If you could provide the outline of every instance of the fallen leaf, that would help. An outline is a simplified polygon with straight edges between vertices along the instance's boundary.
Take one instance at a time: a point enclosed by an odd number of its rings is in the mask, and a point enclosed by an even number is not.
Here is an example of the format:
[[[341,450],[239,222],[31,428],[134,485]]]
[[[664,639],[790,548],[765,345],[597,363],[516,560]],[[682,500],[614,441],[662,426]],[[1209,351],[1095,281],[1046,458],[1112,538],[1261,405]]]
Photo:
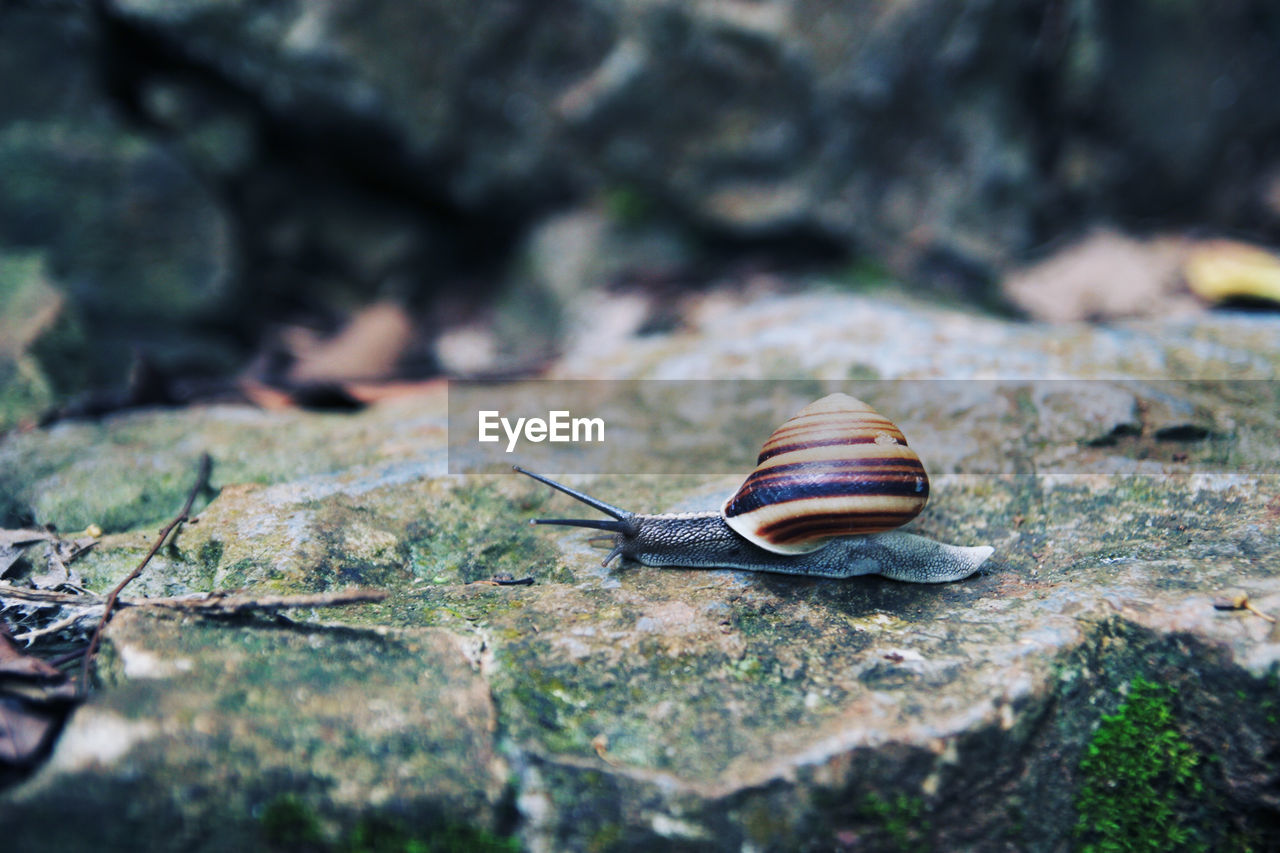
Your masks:
[[[1220,240],[1203,242],[1191,252],[1185,264],[1183,274],[1192,292],[1211,303],[1237,299],[1254,299],[1280,303],[1280,257],[1254,246],[1234,241]]]
[[[75,541],[56,539],[47,543],[45,547],[45,556],[46,572],[30,577],[31,585],[38,589],[55,589],[65,586],[78,587],[82,586],[82,577],[74,570],[69,568],[68,564],[95,542],[91,539]]]
[[[403,308],[391,302],[380,302],[365,307],[349,320],[342,330],[324,343],[295,348],[296,361],[288,374],[289,382],[300,385],[319,382],[382,378],[391,376],[400,357],[412,341],[413,324]]]
[[[25,653],[14,644],[4,627],[0,625],[0,680],[9,677],[55,680],[61,680],[66,678],[61,671],[35,656]]]
[[[55,532],[33,529],[0,529],[0,577],[4,576],[23,555],[30,546],[38,542],[45,542],[45,556],[46,572],[31,579],[36,588],[54,588],[66,584],[79,586],[82,580],[78,573],[67,568],[69,564],[97,542],[96,537],[101,535],[101,530],[95,525],[85,531],[89,535],[75,539],[61,539]]]
[[[76,689],[61,671],[44,661],[19,649],[12,641],[5,626],[0,623],[0,783],[6,779],[5,769],[27,769],[41,758],[77,698]]]
[[[35,763],[43,754],[47,745],[65,717],[65,710],[30,703],[18,698],[0,694],[0,766],[27,767]]]
[[[0,546],[25,545],[40,541],[48,541],[56,538],[56,534],[42,529],[0,529]]]
[[[1202,307],[1185,292],[1179,271],[1187,247],[1178,239],[1138,240],[1113,231],[1098,231],[1075,243],[1063,247],[1041,262],[1014,271],[1001,281],[1001,287],[1009,299],[1033,318],[1053,322],[1090,320],[1095,321],[1123,317],[1156,316],[1199,311]]]

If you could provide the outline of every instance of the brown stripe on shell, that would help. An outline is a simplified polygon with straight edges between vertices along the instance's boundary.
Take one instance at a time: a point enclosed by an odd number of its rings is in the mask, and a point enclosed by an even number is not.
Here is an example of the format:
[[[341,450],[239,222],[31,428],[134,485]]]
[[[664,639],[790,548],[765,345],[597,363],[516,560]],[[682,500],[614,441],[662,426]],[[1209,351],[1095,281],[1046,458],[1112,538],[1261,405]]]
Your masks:
[[[744,482],[728,505],[742,508],[730,514],[739,514],[763,503],[775,502],[763,495],[776,494],[776,500],[787,500],[802,496],[853,494],[866,494],[874,491],[878,484],[897,494],[900,488],[911,494],[928,493],[927,474],[917,458],[898,453],[886,456],[872,456],[864,458],[813,458],[792,462],[775,459],[773,464],[757,467]]]
[[[770,541],[785,544],[810,541],[819,538],[828,538],[847,534],[849,513],[829,513],[809,516],[797,519],[788,519],[760,527],[759,534]],[[893,513],[868,513],[858,515],[859,529],[866,533],[887,531],[903,525],[915,516],[915,512]]]
[[[795,426],[789,421],[775,431],[765,443],[758,457],[757,465],[780,454],[807,447],[842,444],[890,443],[906,446],[906,439],[892,423],[878,415],[873,421],[856,412],[840,411],[815,414],[804,418],[812,422]]]
[[[898,499],[905,499],[917,506],[916,514],[923,508],[928,496],[928,485],[922,468],[919,473],[910,472],[882,477],[866,478],[833,475],[824,479],[798,480],[791,478],[774,478],[754,482],[750,480],[725,506],[723,515],[727,518],[743,516],[765,509],[799,501],[824,501],[833,506],[844,506],[843,501],[855,500],[863,502],[880,497],[897,507]]]
[[[922,464],[897,427],[864,403],[840,393],[814,402],[780,426],[764,445],[756,468],[722,510],[722,517],[735,531],[764,548],[785,553],[813,550],[835,536],[864,534],[892,529],[911,520],[924,508],[928,497],[928,478]]]
[[[791,419],[775,430],[770,440],[777,436],[809,430],[817,430],[833,427],[845,429],[861,426],[868,429],[880,429],[901,434],[894,423],[881,415],[848,409],[844,410],[827,410]]]

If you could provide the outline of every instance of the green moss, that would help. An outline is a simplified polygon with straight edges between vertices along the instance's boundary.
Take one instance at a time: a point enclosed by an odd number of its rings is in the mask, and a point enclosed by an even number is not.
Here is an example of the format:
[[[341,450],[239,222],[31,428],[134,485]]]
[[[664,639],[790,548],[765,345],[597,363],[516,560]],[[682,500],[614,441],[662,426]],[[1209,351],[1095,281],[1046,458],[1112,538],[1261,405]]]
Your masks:
[[[1074,832],[1082,851],[1144,851],[1208,849],[1192,817],[1204,788],[1199,773],[1200,755],[1178,730],[1171,705],[1173,690],[1142,678],[1133,679],[1128,699],[1112,715],[1104,715],[1078,767],[1083,781],[1074,801],[1078,817]]]
[[[414,832],[399,821],[380,817],[369,817],[361,820],[341,841],[335,848],[343,853],[515,853],[520,850],[519,842],[512,837],[501,836],[461,822],[438,819],[426,829]]]
[[[618,823],[614,822],[609,822],[603,824],[593,832],[587,843],[587,850],[591,853],[601,853],[613,849],[619,845],[625,836],[624,828]]]
[[[859,810],[859,816],[878,825],[886,840],[883,849],[911,851],[928,849],[927,839],[931,831],[929,822],[924,815],[924,803],[921,798],[902,793],[898,793],[890,799],[873,792],[866,796]]]
[[[367,816],[359,819],[352,828],[335,841],[325,840],[318,815],[295,794],[286,794],[278,797],[266,806],[260,819],[261,834],[269,849],[275,851],[315,851],[319,853],[515,853],[521,848],[515,838],[495,834],[484,829],[433,814],[419,829],[412,829],[404,821],[383,816]]]
[[[297,795],[286,794],[277,797],[265,807],[259,820],[263,838],[272,850],[289,851],[318,850],[324,847],[319,822],[313,811],[306,806]]]
[[[636,187],[628,185],[619,185],[604,190],[604,204],[611,219],[623,225],[636,226],[644,224],[653,220],[657,211],[657,204],[651,196]]]
[[[532,719],[536,721],[544,742],[551,751],[566,753],[584,753],[590,751],[590,739],[595,728],[591,706],[591,692],[580,684],[568,682],[557,674],[538,668],[526,669],[524,680],[514,685],[510,692],[511,698],[522,706]]]
[[[732,622],[734,628],[747,638],[770,637],[774,632],[775,626],[768,612],[744,607],[735,607]]]
[[[885,266],[869,256],[858,256],[833,276],[834,281],[844,289],[860,293],[875,293],[896,287],[898,283],[895,277]]]
[[[229,566],[220,574],[215,574],[215,586],[219,588],[237,589],[248,586],[250,578],[260,577],[268,567],[264,562],[250,558],[246,558],[238,561]]]
[[[211,538],[201,545],[199,552],[199,559],[203,566],[205,571],[210,577],[214,576],[221,561],[224,551],[224,546],[220,540]]]
[[[474,484],[458,488],[450,499],[437,507],[428,518],[409,524],[406,530],[409,568],[415,576],[438,584],[470,583],[504,573],[517,577],[532,575],[539,576],[557,561],[551,543],[534,535],[527,526],[513,522],[510,499],[489,484]],[[564,575],[557,572],[557,580]]]

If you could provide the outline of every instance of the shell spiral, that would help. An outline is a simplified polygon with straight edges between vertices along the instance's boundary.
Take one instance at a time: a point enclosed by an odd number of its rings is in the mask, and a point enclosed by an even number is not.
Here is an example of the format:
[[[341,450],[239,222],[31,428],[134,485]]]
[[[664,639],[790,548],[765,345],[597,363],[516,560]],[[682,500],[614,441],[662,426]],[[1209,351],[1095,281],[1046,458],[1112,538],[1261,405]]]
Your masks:
[[[844,394],[831,394],[803,408],[774,431],[760,452],[756,468],[720,511],[723,519],[735,532],[759,546],[775,553],[807,553],[821,548],[833,537],[875,533],[901,526],[920,513],[928,500],[928,477],[918,456],[908,445],[899,428],[864,402]]]

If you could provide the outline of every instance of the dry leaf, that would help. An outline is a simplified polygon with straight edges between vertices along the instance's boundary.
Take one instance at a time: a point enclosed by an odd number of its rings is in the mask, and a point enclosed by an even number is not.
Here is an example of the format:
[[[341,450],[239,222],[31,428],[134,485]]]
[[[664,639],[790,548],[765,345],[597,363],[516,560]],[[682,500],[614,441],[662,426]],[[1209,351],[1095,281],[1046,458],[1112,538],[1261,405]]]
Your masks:
[[[411,320],[402,308],[396,304],[384,302],[370,305],[358,312],[339,333],[327,341],[295,353],[297,360],[288,373],[290,383],[301,385],[312,383],[383,378],[392,375],[397,362],[412,340],[413,328]]]
[[[28,768],[41,758],[77,696],[74,686],[68,682],[64,673],[42,660],[24,652],[12,642],[4,625],[0,623],[0,780],[4,779],[5,768]]]
[[[1201,308],[1184,290],[1179,271],[1186,248],[1182,241],[1173,239],[1137,240],[1116,232],[1099,231],[1056,252],[1046,260],[1013,272],[1000,285],[1009,299],[1033,318],[1053,322],[1109,319],[1123,317],[1156,316],[1197,311]]]
[[[1204,242],[1191,251],[1184,266],[1184,276],[1192,292],[1211,303],[1235,299],[1255,299],[1280,303],[1280,257],[1251,245],[1233,241],[1221,240]]]
[[[0,685],[6,677],[52,680],[61,680],[65,677],[62,672],[44,661],[19,649],[10,638],[5,630],[0,625]]]
[[[0,694],[0,769],[5,766],[28,767],[40,758],[49,740],[65,716],[65,710],[33,704],[16,697]]]
[[[47,541],[56,538],[56,534],[42,529],[0,529],[0,546],[25,545],[40,541]]]

